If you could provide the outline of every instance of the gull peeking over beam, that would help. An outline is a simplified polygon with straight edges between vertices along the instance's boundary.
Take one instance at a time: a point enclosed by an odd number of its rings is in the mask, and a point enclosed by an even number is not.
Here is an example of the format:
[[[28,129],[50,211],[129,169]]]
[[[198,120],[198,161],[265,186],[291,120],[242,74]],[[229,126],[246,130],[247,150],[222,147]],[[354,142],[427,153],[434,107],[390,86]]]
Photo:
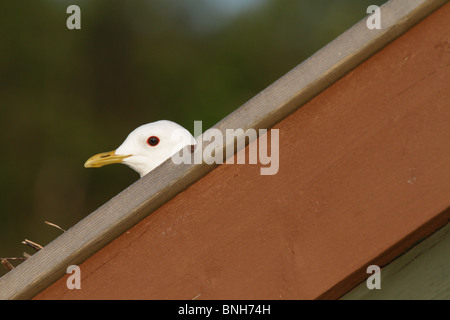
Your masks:
[[[171,121],[166,120],[162,120],[142,125],[131,132],[122,144],[116,150],[95,155],[87,160],[84,166],[87,168],[98,167],[115,163],[122,163],[130,167],[139,173],[141,177],[147,174],[166,160],[186,146],[192,146],[196,144],[195,140],[188,130],[177,124]]]

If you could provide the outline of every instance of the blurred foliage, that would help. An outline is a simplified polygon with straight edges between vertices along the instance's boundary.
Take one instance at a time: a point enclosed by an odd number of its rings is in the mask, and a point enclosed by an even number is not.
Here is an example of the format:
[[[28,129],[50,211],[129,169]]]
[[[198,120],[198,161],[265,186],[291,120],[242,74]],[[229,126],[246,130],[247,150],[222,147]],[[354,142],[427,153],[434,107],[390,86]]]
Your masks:
[[[23,251],[33,252],[19,242],[27,238],[44,245],[59,235],[59,231],[44,224],[45,219],[68,229],[140,177],[128,167],[118,165],[88,170],[83,167],[85,160],[96,153],[115,149],[136,126],[164,118],[178,122],[192,132],[194,120],[203,120],[203,131],[216,123],[365,16],[367,7],[372,4],[380,5],[386,1],[364,0],[184,0],[95,0],[89,1],[35,0],[5,0],[0,3],[0,94],[2,155],[0,159],[0,257],[21,256]],[[81,30],[67,30],[66,25],[66,9],[71,3],[81,7]]]

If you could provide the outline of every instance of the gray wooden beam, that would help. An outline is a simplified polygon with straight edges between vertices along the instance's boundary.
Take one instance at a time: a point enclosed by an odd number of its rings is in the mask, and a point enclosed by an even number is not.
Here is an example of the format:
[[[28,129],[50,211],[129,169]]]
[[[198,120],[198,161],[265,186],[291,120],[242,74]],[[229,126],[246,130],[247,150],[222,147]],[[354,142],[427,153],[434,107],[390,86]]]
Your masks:
[[[136,182],[71,228],[23,263],[0,279],[0,299],[26,299],[31,298],[63,275],[69,265],[80,263],[179,193],[212,170],[216,166],[207,164],[175,165],[169,160]],[[369,30],[364,19],[281,78],[214,126],[225,134],[225,129],[252,129],[270,128],[319,93],[335,82],[370,56],[449,0],[391,0],[381,7],[382,30]]]

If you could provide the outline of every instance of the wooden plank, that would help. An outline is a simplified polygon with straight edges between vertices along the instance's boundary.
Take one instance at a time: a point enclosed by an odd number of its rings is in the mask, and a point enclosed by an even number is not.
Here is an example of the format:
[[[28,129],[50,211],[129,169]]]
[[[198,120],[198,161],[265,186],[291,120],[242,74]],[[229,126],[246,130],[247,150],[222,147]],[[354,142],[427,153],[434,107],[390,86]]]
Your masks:
[[[215,166],[202,164],[198,165],[174,165],[170,160],[126,189],[23,263],[0,279],[0,299],[24,299],[32,297],[64,274],[67,266],[71,264],[78,264],[192,184],[212,170]],[[368,57],[404,32],[435,9],[447,2],[446,0],[391,0],[382,7],[382,30],[367,30],[365,19],[356,25],[263,91],[220,122],[214,126],[225,133],[225,129],[269,128],[340,78]]]
[[[418,244],[381,270],[381,289],[377,289],[369,290],[364,282],[341,298],[343,300],[422,300],[426,299],[441,300],[450,300],[450,224],[448,224],[423,241]]]
[[[384,266],[420,240],[447,223],[450,218],[450,197],[450,117],[448,81],[450,74],[449,36],[450,32],[450,5],[445,5],[391,44],[274,126],[279,132],[280,168],[276,176],[259,175],[260,166],[247,164],[220,166],[169,201],[81,264],[82,290],[67,290],[65,275],[33,299],[330,299],[339,298],[366,278],[365,271],[369,263]]]

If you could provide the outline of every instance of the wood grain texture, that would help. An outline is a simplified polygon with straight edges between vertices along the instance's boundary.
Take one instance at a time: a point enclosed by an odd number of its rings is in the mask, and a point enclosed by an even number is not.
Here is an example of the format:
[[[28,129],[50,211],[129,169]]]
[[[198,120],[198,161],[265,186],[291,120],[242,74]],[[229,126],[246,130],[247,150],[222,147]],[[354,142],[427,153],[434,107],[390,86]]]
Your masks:
[[[365,282],[342,297],[342,300],[415,300],[417,299],[450,300],[450,224],[448,224],[417,245],[381,270],[381,289],[377,290],[369,290]]]
[[[215,166],[202,164],[198,165],[175,165],[169,160],[160,167],[135,183],[73,227],[23,263],[0,279],[0,299],[23,299],[30,298],[63,275],[68,265],[80,263],[178,194],[213,170]],[[240,108],[214,126],[221,130],[237,128],[269,128],[326,88],[388,43],[447,1],[443,0],[391,0],[382,7],[383,13],[382,30],[368,30],[364,20],[359,23],[249,101]]]
[[[159,208],[81,264],[82,276],[82,290],[67,290],[64,276],[38,295],[34,299],[330,299],[338,298],[365,279],[368,263],[384,266],[417,242],[448,222],[450,201],[450,93],[448,80],[450,76],[450,5],[445,5],[409,31],[274,126],[279,131],[280,169],[275,176],[260,176],[260,165],[221,165]]]

